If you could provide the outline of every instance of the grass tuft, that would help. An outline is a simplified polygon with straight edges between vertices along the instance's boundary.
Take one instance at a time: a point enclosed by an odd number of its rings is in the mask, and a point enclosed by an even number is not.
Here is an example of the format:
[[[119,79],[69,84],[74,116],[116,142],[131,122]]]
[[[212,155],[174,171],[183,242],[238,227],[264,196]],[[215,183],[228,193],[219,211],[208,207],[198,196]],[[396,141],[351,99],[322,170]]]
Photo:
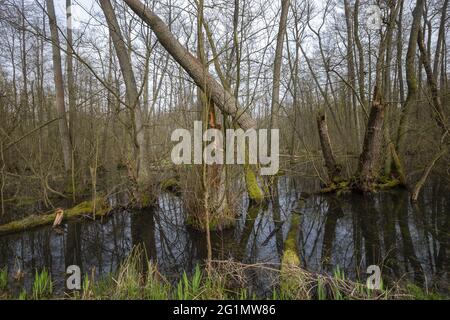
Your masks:
[[[53,290],[53,284],[49,273],[45,268],[39,273],[36,269],[35,277],[32,290],[32,295],[33,299],[38,300],[42,299],[49,298],[52,296]]]

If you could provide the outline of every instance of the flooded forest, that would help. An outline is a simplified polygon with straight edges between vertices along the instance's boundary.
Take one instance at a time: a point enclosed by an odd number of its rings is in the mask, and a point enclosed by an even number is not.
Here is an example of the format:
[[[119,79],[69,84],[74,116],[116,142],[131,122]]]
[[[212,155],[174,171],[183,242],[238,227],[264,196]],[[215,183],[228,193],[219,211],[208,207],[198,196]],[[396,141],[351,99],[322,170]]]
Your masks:
[[[450,8],[447,0],[0,0],[0,299],[296,299],[443,299],[450,297],[450,142],[449,121]]]

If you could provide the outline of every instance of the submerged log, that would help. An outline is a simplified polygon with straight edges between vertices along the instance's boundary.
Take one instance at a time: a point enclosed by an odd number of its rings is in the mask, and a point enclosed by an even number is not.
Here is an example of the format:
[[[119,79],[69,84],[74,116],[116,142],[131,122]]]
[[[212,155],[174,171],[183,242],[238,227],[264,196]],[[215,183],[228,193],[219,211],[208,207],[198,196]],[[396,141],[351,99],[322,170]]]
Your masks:
[[[293,213],[292,216],[290,228],[286,239],[284,243],[283,255],[281,259],[280,278],[280,286],[281,292],[287,293],[295,292],[299,284],[293,276],[293,272],[300,266],[300,259],[298,253],[298,244],[297,246],[299,232],[300,228],[300,220],[301,216],[297,213]],[[301,206],[305,203],[302,201]]]
[[[328,186],[324,188],[320,189],[319,193],[336,193],[345,191],[350,190],[350,182],[348,181],[342,181],[338,183],[333,183]]]
[[[64,222],[86,216],[98,217],[104,216],[110,212],[112,208],[107,204],[104,198],[98,198],[94,201],[85,201],[72,208],[65,210],[62,220]],[[19,232],[46,225],[52,225],[57,215],[56,211],[52,213],[44,215],[32,215],[25,218],[2,225],[0,225],[0,236]]]
[[[298,201],[296,210],[292,212],[291,222],[287,237],[283,245],[283,254],[281,260],[281,273],[283,277],[283,271],[287,269],[291,266],[300,266],[300,259],[298,255],[298,244],[297,246],[299,232],[300,228],[300,224],[301,212],[306,203],[306,198],[302,195]]]
[[[298,234],[300,227],[300,215],[293,212],[292,216],[291,225],[285,242],[284,243],[284,250],[281,262],[281,272],[283,272],[283,269],[292,266],[300,266],[300,259],[298,255],[298,245],[297,247]]]
[[[323,194],[335,193],[335,194],[339,195],[346,192],[359,192],[361,191],[360,187],[356,178],[349,180],[343,180],[338,183],[333,183],[328,186],[323,188],[318,191],[318,193]],[[404,186],[401,180],[397,178],[390,178],[382,177],[371,183],[371,187],[370,192],[380,191]]]

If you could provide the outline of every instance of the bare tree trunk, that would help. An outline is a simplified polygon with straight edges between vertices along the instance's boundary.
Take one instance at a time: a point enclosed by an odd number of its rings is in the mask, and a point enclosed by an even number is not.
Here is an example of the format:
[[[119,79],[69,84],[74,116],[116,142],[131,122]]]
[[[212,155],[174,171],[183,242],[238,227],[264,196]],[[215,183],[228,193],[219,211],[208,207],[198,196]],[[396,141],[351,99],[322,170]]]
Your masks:
[[[288,0],[281,0],[281,12],[278,31],[277,38],[274,62],[273,71],[273,85],[272,90],[270,127],[273,129],[279,129],[280,103],[280,91],[281,71],[283,54],[284,38],[286,32],[286,28],[288,12],[290,1]],[[273,197],[278,197],[278,180],[276,175],[270,185],[271,193]],[[269,150],[273,142],[269,135]]]
[[[203,199],[203,208],[198,208],[205,213],[201,215],[204,220],[199,223],[204,226],[206,234],[207,260],[207,271],[210,271],[212,256],[210,225],[211,219],[210,215],[213,207],[210,203],[210,194],[215,195],[213,180],[217,178],[212,170],[208,170],[208,165],[205,163],[202,164],[200,176],[202,181],[202,188],[200,188],[200,199]],[[204,46],[203,25],[204,0],[198,0],[197,5],[197,56],[205,70],[207,70],[207,66],[206,55]],[[206,119],[206,125],[204,122],[203,127],[208,127],[208,121],[210,109],[214,110],[214,105],[209,106],[207,97],[205,94],[200,88],[197,88],[198,101],[201,120]],[[214,125],[215,118],[213,114],[212,121]],[[202,153],[203,151],[203,145],[202,147]]]
[[[392,166],[392,159],[390,149],[391,151],[390,145],[394,143],[391,140],[390,134],[389,117],[390,116],[389,111],[392,108],[389,108],[392,99],[391,92],[391,73],[392,51],[390,50],[386,50],[386,58],[383,81],[383,98],[388,107],[386,111],[384,124],[383,129],[385,144],[388,146],[387,151],[385,154],[384,167],[385,175],[390,177]],[[387,48],[391,48],[392,46],[394,27],[387,29],[386,36],[386,44]]]
[[[72,147],[72,151],[71,155],[72,159],[71,176],[71,187],[73,202],[77,201],[76,200],[76,181],[75,177],[76,165],[75,149],[76,149],[75,139],[76,107],[76,103],[75,82],[73,70],[73,36],[72,27],[73,29],[72,20],[72,4],[71,0],[66,0],[66,8],[67,30],[67,80],[68,92],[69,114],[69,132],[71,139]]]
[[[54,78],[56,94],[56,108],[59,119],[59,131],[63,154],[64,166],[66,172],[70,171],[72,167],[72,147],[69,129],[67,124],[64,93],[63,79],[61,61],[60,47],[58,31],[53,0],[46,0],[51,34],[53,59]]]
[[[354,48],[353,43],[354,32],[352,32],[354,25],[352,22],[352,14],[348,0],[344,0],[345,16],[346,21],[347,37],[347,60],[348,78],[348,82],[350,86],[349,91],[351,91],[351,110],[354,114],[355,120],[355,130],[358,146],[360,143],[360,128],[359,115],[356,107],[357,105],[356,92],[354,91],[355,85],[355,65],[353,52]]]
[[[281,12],[279,24],[275,54],[273,70],[273,85],[272,90],[271,113],[271,128],[278,129],[279,125],[280,93],[281,67],[282,65],[282,58],[284,41],[284,37],[286,30],[287,18],[290,0],[281,0]]]
[[[338,182],[340,179],[340,174],[342,169],[340,165],[337,164],[333,151],[332,152],[331,142],[326,121],[325,115],[322,111],[317,118],[317,123],[319,134],[320,141],[322,149],[323,156],[325,161],[325,165],[327,169],[330,182]]]
[[[438,125],[442,130],[444,135],[447,131],[446,118],[439,93],[435,77],[433,76],[433,72],[431,68],[431,64],[425,47],[423,34],[422,29],[419,29],[417,42],[418,41],[419,50],[421,54],[421,61],[425,70],[427,78],[428,85],[431,93],[432,99],[432,105],[433,109],[432,112],[436,121]]]
[[[403,28],[402,23],[403,13],[403,9],[404,1],[400,0],[400,8],[399,17],[397,21],[397,55],[396,60],[398,71],[399,93],[399,97],[400,105],[403,106],[404,104],[404,93],[403,72],[402,56],[403,48],[403,39],[402,34],[403,34],[402,30]]]
[[[441,51],[441,49],[443,46],[444,39],[445,35],[445,28],[446,18],[447,14],[448,0],[444,0],[444,4],[443,4],[439,30],[438,37],[436,44],[436,48],[434,60],[433,73],[434,79],[437,83],[437,81],[439,70],[439,63]]]
[[[235,99],[237,100],[239,95],[240,82],[241,78],[240,73],[241,53],[238,35],[239,21],[239,0],[234,0],[233,26],[233,43],[232,52],[234,52],[236,62],[236,66],[235,68],[236,72],[234,94]],[[231,64],[231,58],[230,60],[230,66]]]
[[[358,19],[359,13],[359,9],[360,1],[356,0],[354,7],[354,31],[355,43],[358,50],[359,65],[358,68],[359,69],[358,73],[359,95],[364,108],[366,107],[365,81],[364,62],[364,51],[360,40],[359,31]]]
[[[383,85],[383,68],[387,48],[388,36],[392,29],[399,10],[399,3],[390,5],[390,15],[387,30],[381,36],[377,60],[376,69],[375,85],[372,104],[370,112],[364,140],[363,150],[360,156],[357,174],[358,179],[356,188],[363,192],[372,192],[374,183],[377,180],[379,172],[379,161],[382,149],[383,134],[382,133],[385,108],[382,91]]]
[[[416,100],[418,89],[417,79],[415,71],[415,58],[417,46],[418,33],[420,28],[421,20],[423,14],[424,0],[417,0],[415,8],[413,12],[413,20],[412,22],[406,59],[406,74],[408,89],[407,97],[401,113],[397,136],[397,141],[396,145],[398,150],[402,150],[407,127],[407,117],[410,107]]]
[[[373,99],[365,136],[363,147],[363,150],[360,157],[358,169],[358,186],[356,188],[364,192],[369,192],[373,191],[373,185],[378,175],[380,153],[382,145],[382,131],[384,115],[384,106],[378,86],[375,86]]]
[[[22,21],[21,44],[21,53],[22,67],[23,87],[23,91],[21,95],[21,102],[25,112],[29,112],[29,108],[28,85],[28,78],[27,63],[26,40],[26,34],[25,19],[24,14],[25,16],[25,11],[24,0],[22,0],[21,7],[22,5],[22,15],[21,19]],[[34,119],[34,115],[33,113],[33,117]]]
[[[144,118],[141,109],[139,95],[128,49],[125,44],[114,10],[111,4],[110,0],[100,0],[100,5],[105,15],[110,33],[119,62],[120,67],[125,83],[128,107],[131,115],[133,128],[133,135],[135,151],[135,166],[134,170],[136,175],[138,194],[136,195],[139,206],[144,207],[150,205],[148,197],[145,194],[145,186],[149,181],[149,175],[147,163],[147,157],[145,137],[145,131],[143,123]]]
[[[183,68],[191,77],[194,81],[213,101],[225,114],[231,115],[236,123],[244,130],[256,128],[256,122],[246,111],[241,108],[235,98],[220,85],[202,65],[200,61],[196,58],[183,46],[179,42],[174,36],[164,22],[148,7],[139,0],[124,0],[132,10],[148,24],[153,31],[162,45]]]
[[[67,81],[68,91],[69,113],[69,127],[70,133],[72,140],[72,144],[75,145],[75,138],[74,136],[76,119],[75,118],[76,114],[75,109],[76,103],[75,82],[73,70],[73,50],[72,11],[71,13],[72,0],[66,0],[67,28]]]

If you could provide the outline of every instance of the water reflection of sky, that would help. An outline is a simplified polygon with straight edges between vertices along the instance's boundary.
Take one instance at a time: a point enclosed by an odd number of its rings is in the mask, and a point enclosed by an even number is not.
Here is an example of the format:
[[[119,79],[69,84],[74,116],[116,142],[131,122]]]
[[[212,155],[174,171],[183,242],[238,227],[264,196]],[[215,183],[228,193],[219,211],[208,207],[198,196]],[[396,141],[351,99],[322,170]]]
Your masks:
[[[383,267],[386,277],[397,278],[404,276],[429,284],[437,281],[448,286],[449,259],[450,199],[434,185],[424,190],[417,208],[410,205],[407,192],[380,193],[369,197],[358,195],[343,196],[339,198],[330,196],[309,196],[303,205],[297,200],[301,197],[302,186],[294,180],[282,179],[279,188],[280,196],[279,205],[271,204],[265,208],[247,210],[249,201],[243,198],[240,205],[242,212],[233,230],[225,230],[212,235],[214,259],[232,259],[246,263],[266,263],[279,266],[284,241],[289,230],[292,211],[298,211],[301,215],[301,226],[298,244],[302,266],[311,271],[332,273],[338,265],[349,277],[364,279],[367,266],[374,263]],[[35,270],[45,267],[51,271],[58,292],[64,289],[65,267],[72,264],[80,265],[84,273],[93,274],[97,277],[114,272],[135,245],[144,244],[148,257],[158,263],[160,271],[168,277],[174,279],[184,270],[191,272],[197,263],[202,263],[207,256],[205,236],[186,226],[182,203],[176,196],[165,194],[159,198],[159,209],[151,211],[130,212],[126,211],[118,212],[104,221],[73,223],[64,226],[64,235],[57,234],[48,227],[0,238],[0,267],[7,265],[12,277],[17,269],[25,271],[25,286],[30,287]],[[262,271],[254,271],[252,285],[257,291],[269,289],[274,277]]]

